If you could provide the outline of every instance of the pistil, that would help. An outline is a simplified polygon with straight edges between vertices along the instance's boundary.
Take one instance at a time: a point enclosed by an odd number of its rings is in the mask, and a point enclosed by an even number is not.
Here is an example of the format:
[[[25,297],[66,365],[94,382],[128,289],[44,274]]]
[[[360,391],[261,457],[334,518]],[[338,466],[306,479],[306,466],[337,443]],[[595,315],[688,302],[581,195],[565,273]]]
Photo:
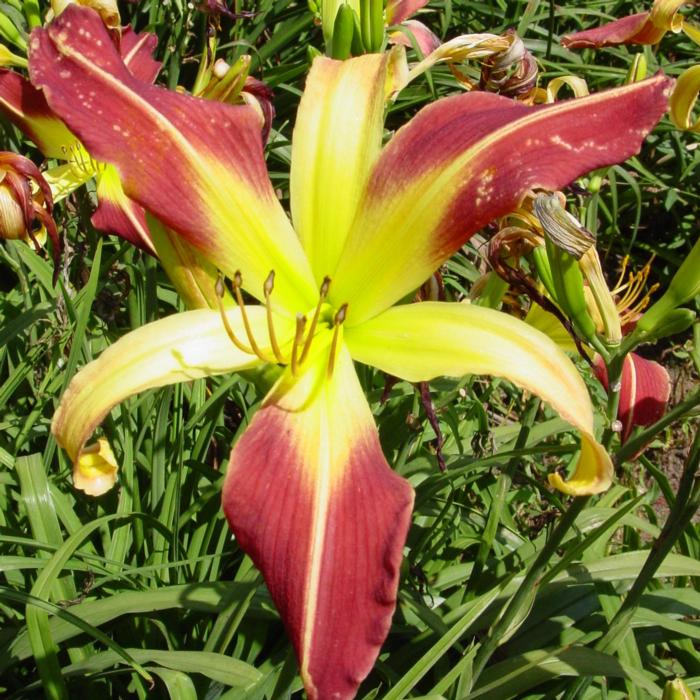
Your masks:
[[[328,294],[331,280],[329,276],[325,276],[319,291],[319,298],[309,329],[299,362],[301,364],[304,362],[310,349],[319,318],[322,305]]]
[[[303,339],[307,320],[303,314],[298,313],[296,317],[296,329],[295,336],[291,353],[291,371],[294,376],[297,376],[299,366],[303,360],[303,354],[302,358],[298,358],[298,351]]]

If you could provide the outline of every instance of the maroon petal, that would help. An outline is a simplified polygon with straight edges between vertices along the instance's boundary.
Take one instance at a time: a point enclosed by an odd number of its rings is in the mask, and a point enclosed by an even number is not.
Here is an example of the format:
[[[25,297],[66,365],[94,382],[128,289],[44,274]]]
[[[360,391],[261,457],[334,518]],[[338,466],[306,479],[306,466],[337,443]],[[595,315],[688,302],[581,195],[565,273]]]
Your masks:
[[[153,58],[153,54],[157,46],[157,35],[150,33],[136,33],[129,27],[122,28],[120,51],[124,63],[134,77],[144,82],[150,83],[154,82],[161,68],[161,63]]]
[[[302,677],[310,700],[351,699],[373,665],[390,626],[395,605],[402,551],[410,521],[413,492],[408,482],[390,470],[382,453],[373,419],[347,351],[342,351],[331,380],[326,381],[326,362],[309,371],[316,375],[309,383],[304,376],[257,413],[233,450],[223,492],[223,509],[238,542],[260,568],[298,656]],[[299,396],[288,403],[301,385],[321,383],[312,396],[298,404]]]
[[[673,82],[660,74],[648,80],[581,98],[544,106],[529,107],[498,95],[476,92],[442,99],[422,109],[385,147],[372,172],[352,226],[331,287],[330,300],[337,305],[350,301],[347,323],[356,324],[380,312],[422,284],[430,275],[478,230],[496,218],[513,210],[527,191],[534,188],[556,190],[590,170],[621,161],[638,152],[643,139],[668,108],[668,92]]]
[[[623,44],[657,44],[666,33],[665,29],[655,26],[649,19],[649,11],[635,14],[607,23],[595,28],[568,35],[562,38],[561,43],[565,48],[598,48],[606,46],[613,46]]]

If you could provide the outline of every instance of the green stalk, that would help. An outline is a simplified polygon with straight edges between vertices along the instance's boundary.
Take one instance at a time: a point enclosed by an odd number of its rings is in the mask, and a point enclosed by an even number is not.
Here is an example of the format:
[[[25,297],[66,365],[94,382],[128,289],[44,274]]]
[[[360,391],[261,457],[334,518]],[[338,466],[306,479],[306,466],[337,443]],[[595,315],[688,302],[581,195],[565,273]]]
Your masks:
[[[607,408],[608,426],[605,428],[601,442],[608,452],[615,433],[612,426],[617,419],[618,406],[619,407],[621,383],[624,362],[626,355],[621,353],[613,356],[606,363],[608,382],[608,401]]]
[[[30,29],[41,26],[42,22],[41,15],[41,11],[37,0],[24,0],[23,4],[24,12],[26,18]]]
[[[700,464],[700,430],[695,436],[691,450],[679,483],[677,497],[670,511],[663,529],[658,538],[654,541],[646,561],[639,575],[633,584],[618,611],[610,623],[607,631],[594,647],[597,651],[608,652],[620,645],[623,636],[631,630],[631,621],[639,605],[640,600],[648,584],[653,578],[657,570],[678,540],[700,506],[700,477],[696,473]],[[573,700],[583,695],[594,679],[589,676],[578,679],[565,695],[563,700]]]
[[[482,643],[476,655],[473,666],[471,687],[473,688],[501,640],[510,629],[513,622],[522,611],[521,609],[532,596],[533,589],[539,586],[544,570],[566,535],[590,499],[591,496],[575,497],[570,507],[558,522],[546,543],[528,572],[500,618],[494,623],[488,635]]]

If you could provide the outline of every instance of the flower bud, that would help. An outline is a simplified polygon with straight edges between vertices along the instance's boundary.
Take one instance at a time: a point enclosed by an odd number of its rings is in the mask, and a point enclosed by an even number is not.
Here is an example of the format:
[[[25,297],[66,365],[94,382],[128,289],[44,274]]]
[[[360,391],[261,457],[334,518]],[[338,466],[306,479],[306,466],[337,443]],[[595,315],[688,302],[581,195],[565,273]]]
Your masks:
[[[60,243],[55,223],[52,217],[53,201],[50,187],[35,164],[30,160],[15,153],[0,151],[0,238],[9,239],[31,239],[38,249],[39,245],[33,229],[39,224],[51,238],[54,246],[54,259],[57,264],[60,251]]]
[[[15,193],[6,183],[0,183],[0,238],[7,239],[23,239],[27,234],[27,225],[22,207],[17,202]]]
[[[663,690],[662,700],[694,700],[695,696],[682,679],[678,678],[667,682]]]

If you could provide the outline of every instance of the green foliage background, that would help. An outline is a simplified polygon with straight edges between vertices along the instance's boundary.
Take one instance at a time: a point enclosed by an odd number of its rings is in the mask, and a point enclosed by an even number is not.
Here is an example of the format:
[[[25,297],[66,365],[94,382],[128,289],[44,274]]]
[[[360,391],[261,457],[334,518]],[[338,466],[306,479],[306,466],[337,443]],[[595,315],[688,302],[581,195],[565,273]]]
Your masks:
[[[148,392],[121,405],[103,425],[122,466],[118,488],[95,500],[71,489],[69,461],[49,435],[50,420],[62,391],[76,371],[129,329],[178,310],[181,304],[155,261],[115,238],[104,238],[89,226],[93,194],[83,191],[57,208],[66,246],[58,287],[51,285],[52,265],[21,242],[0,246],[0,691],[8,698],[65,697],[245,699],[284,698],[301,692],[295,659],[261,578],[233,541],[220,510],[219,495],[228,452],[261,401],[254,387],[236,376]],[[660,698],[665,680],[681,674],[694,689],[700,687],[699,612],[700,540],[691,516],[697,504],[695,418],[684,410],[641,459],[620,471],[617,485],[600,497],[575,504],[544,486],[547,471],[570,464],[576,448],[565,423],[536,401],[503,382],[471,378],[436,381],[430,386],[445,441],[446,473],[438,471],[432,431],[413,386],[400,382],[382,405],[383,377],[362,367],[361,377],[372,403],[387,459],[416,488],[417,498],[393,629],[359,697],[399,698]],[[579,212],[598,240],[611,280],[626,253],[638,268],[654,253],[653,281],[667,282],[697,237],[699,141],[663,120],[638,157],[609,170],[600,193],[579,197]],[[587,79],[591,92],[622,83],[635,52],[643,51],[651,69],[675,75],[699,60],[698,48],[682,35],[667,35],[660,47],[573,52],[559,47],[560,35],[642,9],[628,0],[576,2],[435,0],[419,17],[444,39],[466,32],[517,30],[541,64],[541,81],[571,72]],[[267,155],[275,185],[286,195],[293,120],[313,47],[323,50],[321,32],[305,3],[286,0],[236,1],[235,8],[256,10],[254,18],[221,21],[222,57],[253,54],[255,75],[275,89],[277,113]],[[120,3],[123,20],[158,34],[163,84],[191,87],[206,32],[208,17],[184,0]],[[448,69],[439,67],[404,91],[389,113],[387,126],[394,130],[427,102],[459,90]],[[697,351],[689,336],[650,350],[669,365],[676,383],[675,402],[697,403]],[[469,245],[445,267],[449,294],[465,294],[480,273],[478,251]],[[2,148],[41,157],[5,123]],[[519,590],[506,623],[489,630]],[[639,574],[652,551],[659,568]],[[591,379],[591,389],[602,407],[602,389]],[[613,618],[622,634],[606,639]],[[619,612],[631,589],[634,604]]]

